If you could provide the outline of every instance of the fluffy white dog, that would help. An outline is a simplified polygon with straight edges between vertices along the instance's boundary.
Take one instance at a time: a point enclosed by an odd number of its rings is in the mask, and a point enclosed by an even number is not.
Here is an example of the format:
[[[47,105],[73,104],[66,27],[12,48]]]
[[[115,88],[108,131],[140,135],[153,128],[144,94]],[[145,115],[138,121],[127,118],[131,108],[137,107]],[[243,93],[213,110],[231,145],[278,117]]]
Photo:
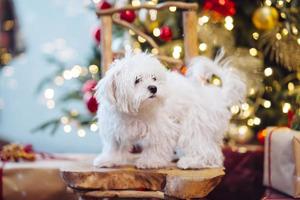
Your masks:
[[[231,115],[229,107],[243,100],[246,90],[246,86],[240,75],[229,67],[228,62],[221,66],[218,59],[214,61],[204,57],[198,57],[194,59],[188,69],[187,78],[175,72],[170,72],[154,57],[145,53],[129,53],[122,59],[114,61],[104,78],[98,83],[96,96],[101,105],[97,114],[103,145],[102,153],[94,161],[94,165],[100,167],[108,167],[124,165],[134,165],[139,168],[159,168],[169,166],[174,158],[178,159],[177,166],[184,169],[193,168],[219,167],[223,165],[223,158],[221,147],[224,133],[227,129]],[[222,87],[211,85],[205,83],[214,73],[222,79]],[[142,151],[139,155],[131,153],[132,147],[138,144],[142,147]]]

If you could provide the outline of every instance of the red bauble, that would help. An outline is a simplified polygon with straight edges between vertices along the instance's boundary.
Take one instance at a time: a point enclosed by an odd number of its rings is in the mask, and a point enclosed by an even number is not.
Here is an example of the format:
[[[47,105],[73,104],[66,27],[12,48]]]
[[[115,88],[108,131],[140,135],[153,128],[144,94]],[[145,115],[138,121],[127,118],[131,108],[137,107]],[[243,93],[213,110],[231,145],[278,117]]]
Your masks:
[[[205,10],[214,11],[224,16],[231,16],[235,14],[236,12],[235,3],[231,0],[206,0],[204,1],[203,10]]]
[[[120,17],[121,19],[126,21],[130,23],[131,23],[135,20],[136,16],[135,12],[132,10],[124,10],[120,12]]]
[[[170,41],[172,38],[172,31],[170,27],[165,25],[166,26],[162,26],[160,29],[160,39],[164,40],[165,41]]]
[[[97,81],[95,80],[90,79],[92,80],[87,80],[84,84],[81,90],[83,93],[87,93],[88,92],[93,93],[95,88],[97,84]]]
[[[267,134],[267,129],[262,129],[264,130],[259,131],[257,135],[257,139],[260,144],[264,145],[266,136]]]
[[[98,103],[96,99],[91,93],[88,93],[84,95],[85,103],[88,110],[92,113],[96,113],[98,109]]]
[[[101,37],[101,29],[98,27],[97,27],[93,30],[93,34],[94,40],[98,43],[100,43]]]
[[[102,1],[100,1],[97,5],[97,9],[101,10],[106,9],[108,9],[112,7],[111,4],[104,0]]]

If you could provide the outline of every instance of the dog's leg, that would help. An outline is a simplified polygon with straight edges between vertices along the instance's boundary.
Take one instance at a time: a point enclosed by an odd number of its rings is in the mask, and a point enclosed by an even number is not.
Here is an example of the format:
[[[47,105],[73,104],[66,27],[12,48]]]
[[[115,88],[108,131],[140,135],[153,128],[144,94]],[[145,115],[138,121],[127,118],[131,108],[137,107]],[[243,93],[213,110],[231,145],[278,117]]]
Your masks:
[[[152,140],[150,145],[143,146],[143,150],[139,158],[136,162],[135,164],[137,168],[143,168],[141,169],[148,168],[158,168],[167,167],[171,165],[171,162],[173,158],[173,146],[165,140],[161,138],[156,138],[159,140]]]
[[[172,158],[168,156],[164,155],[159,151],[158,152],[155,148],[151,148],[146,150],[140,155],[140,157],[136,162],[136,164],[135,164],[137,168],[145,169],[150,168],[161,168],[171,166],[171,162]]]
[[[136,159],[137,155],[132,154],[128,151],[130,150],[124,146],[122,146],[113,141],[113,142],[109,144],[107,142],[104,146],[102,153],[94,159],[94,163],[93,161],[94,166],[99,167],[112,167],[116,166],[129,165],[133,164]]]
[[[182,153],[177,164],[178,167],[183,169],[192,168],[206,168],[221,167],[223,164],[223,155],[221,150],[222,136],[224,129],[221,125],[221,123],[225,123],[227,122],[220,119],[218,121],[211,117],[212,113],[205,114],[204,109],[203,112],[194,112],[194,114],[192,110],[191,116],[187,116],[186,120],[183,122],[182,133],[178,141],[178,147]],[[218,128],[222,127],[222,129]]]

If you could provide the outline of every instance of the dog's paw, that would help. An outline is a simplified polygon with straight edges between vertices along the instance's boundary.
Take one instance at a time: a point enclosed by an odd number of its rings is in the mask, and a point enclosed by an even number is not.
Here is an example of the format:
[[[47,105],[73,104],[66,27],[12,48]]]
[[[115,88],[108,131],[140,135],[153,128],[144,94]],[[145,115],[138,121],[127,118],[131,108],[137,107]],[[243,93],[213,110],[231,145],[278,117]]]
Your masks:
[[[118,166],[118,162],[115,161],[111,158],[107,156],[100,155],[98,156],[94,159],[93,164],[96,167],[113,167]]]
[[[203,160],[191,157],[181,157],[178,161],[177,163],[177,167],[183,169],[198,169],[210,167],[205,163],[207,162],[203,162]]]
[[[155,169],[167,167],[171,165],[170,162],[164,161],[159,158],[150,158],[144,159],[146,158],[142,158],[138,160],[137,159],[135,166],[140,169]]]

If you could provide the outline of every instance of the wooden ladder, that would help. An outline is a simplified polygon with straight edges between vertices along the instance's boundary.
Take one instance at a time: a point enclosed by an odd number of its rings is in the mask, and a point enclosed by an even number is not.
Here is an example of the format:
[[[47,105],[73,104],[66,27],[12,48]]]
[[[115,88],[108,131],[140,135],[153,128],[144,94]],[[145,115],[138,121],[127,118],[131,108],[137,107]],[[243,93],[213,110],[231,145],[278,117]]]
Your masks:
[[[155,5],[147,3],[142,4],[138,6],[128,6],[117,8],[112,8],[100,10],[96,11],[98,17],[99,17],[101,25],[101,35],[106,36],[101,39],[101,43],[100,48],[102,57],[101,62],[102,71],[102,77],[108,69],[113,60],[112,43],[112,25],[114,24],[119,25],[132,31],[139,36],[145,39],[152,47],[157,49],[158,54],[157,56],[160,60],[175,64],[181,66],[188,63],[190,59],[198,55],[197,25],[197,15],[198,3],[189,3],[173,1],[167,1],[169,2],[162,3]],[[139,9],[155,10],[157,11],[165,9],[169,9],[171,7],[175,7],[178,9],[182,10],[183,19],[184,39],[184,54],[185,56],[184,61],[163,55],[159,51],[159,47],[156,43],[152,38],[152,37],[140,31],[138,27],[119,18],[119,13],[124,10],[141,10]]]

